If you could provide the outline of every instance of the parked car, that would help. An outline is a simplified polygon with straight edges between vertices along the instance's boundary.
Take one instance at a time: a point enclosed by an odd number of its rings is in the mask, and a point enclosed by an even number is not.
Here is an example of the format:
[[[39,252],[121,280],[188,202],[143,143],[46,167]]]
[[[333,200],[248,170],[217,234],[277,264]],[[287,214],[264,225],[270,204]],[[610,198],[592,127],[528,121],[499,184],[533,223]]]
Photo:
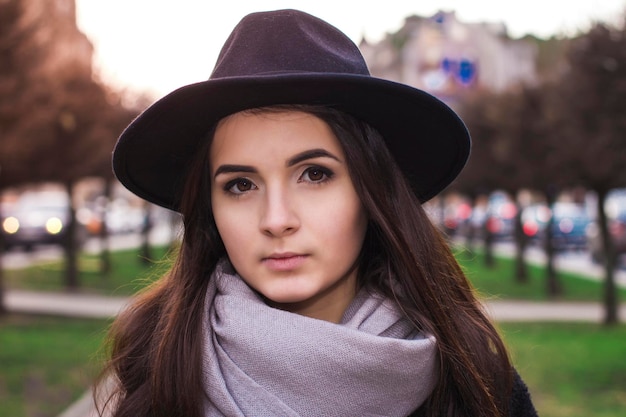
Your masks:
[[[591,220],[584,206],[570,202],[556,202],[551,209],[544,204],[533,205],[525,208],[522,214],[522,225],[524,233],[534,242],[540,244],[545,244],[546,235],[546,229],[551,217],[552,219],[552,244],[554,249],[558,251],[567,250],[578,250],[585,249],[587,244],[587,228],[591,225]]]
[[[515,228],[515,218],[517,214],[517,208],[514,202],[504,198],[503,198],[490,201],[487,212],[486,227],[495,239],[504,240],[510,239],[514,236]]]
[[[106,224],[108,234],[112,235],[138,233],[145,227],[147,221],[152,221],[149,214],[144,207],[131,204],[130,202],[122,198],[107,202],[105,197],[86,204],[77,212],[77,217],[80,222],[85,224],[90,235],[97,236],[101,234],[103,225]]]
[[[605,211],[607,218],[609,235],[611,236],[615,252],[619,256],[626,254],[626,189],[612,191],[607,197],[605,204]],[[604,251],[598,226],[596,221],[587,229],[587,244],[593,261],[600,262],[604,259]]]
[[[505,194],[501,192],[493,192],[486,201],[476,205],[471,212],[467,224],[467,229],[471,229],[474,237],[482,239],[485,237],[485,232],[489,232],[492,238],[496,240],[509,240],[513,238],[515,225],[515,219],[517,212],[517,208],[514,202]]]
[[[472,214],[472,208],[469,203],[463,201],[446,206],[443,215],[443,229],[448,236],[454,236],[458,234],[463,234],[465,228]]]
[[[3,208],[1,230],[6,247],[20,246],[29,249],[42,244],[62,244],[67,237],[70,212],[69,208],[70,200],[66,193],[53,191],[26,191],[14,203]],[[87,236],[83,226],[77,223],[76,230],[78,243],[82,244]]]
[[[131,205],[126,200],[120,199],[111,202],[105,212],[105,217],[106,223],[109,233],[114,234],[136,233],[141,231],[145,225],[147,212],[143,208]]]

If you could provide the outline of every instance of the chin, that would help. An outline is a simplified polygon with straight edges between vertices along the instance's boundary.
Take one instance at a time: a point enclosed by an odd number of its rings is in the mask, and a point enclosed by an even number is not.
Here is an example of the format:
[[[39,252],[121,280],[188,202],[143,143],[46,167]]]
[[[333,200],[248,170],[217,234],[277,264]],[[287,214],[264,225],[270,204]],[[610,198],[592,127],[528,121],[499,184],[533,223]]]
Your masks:
[[[292,310],[295,305],[305,302],[311,298],[309,295],[299,294],[272,294],[264,293],[263,296],[267,304],[273,307],[285,310]]]
[[[300,303],[307,300],[309,298],[308,296],[290,295],[273,295],[271,296],[264,296],[267,302],[273,304],[284,304],[286,305]]]

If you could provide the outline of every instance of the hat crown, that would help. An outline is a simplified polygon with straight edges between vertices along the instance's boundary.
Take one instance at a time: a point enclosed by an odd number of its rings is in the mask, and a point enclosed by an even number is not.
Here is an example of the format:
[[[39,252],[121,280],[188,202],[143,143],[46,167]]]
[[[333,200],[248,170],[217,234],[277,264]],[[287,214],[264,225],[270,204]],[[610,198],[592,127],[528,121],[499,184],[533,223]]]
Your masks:
[[[420,201],[426,201],[448,186],[462,169],[469,155],[471,143],[467,129],[455,113],[444,103],[427,93],[410,86],[371,76],[357,46],[336,28],[311,15],[293,10],[256,13],[243,18],[226,41],[210,79],[181,87],[154,103],[132,122],[118,139],[113,156],[114,174],[127,188],[148,201],[179,211],[190,165],[213,126],[224,117],[246,109],[282,104],[307,104],[332,107],[367,123],[379,132],[396,161],[406,176]]]
[[[294,73],[341,73],[370,76],[367,66],[357,46],[339,30],[318,18],[296,10],[283,10],[279,11],[254,13],[242,19],[226,41],[220,53],[215,67],[210,79],[234,77],[257,76],[265,74]]]

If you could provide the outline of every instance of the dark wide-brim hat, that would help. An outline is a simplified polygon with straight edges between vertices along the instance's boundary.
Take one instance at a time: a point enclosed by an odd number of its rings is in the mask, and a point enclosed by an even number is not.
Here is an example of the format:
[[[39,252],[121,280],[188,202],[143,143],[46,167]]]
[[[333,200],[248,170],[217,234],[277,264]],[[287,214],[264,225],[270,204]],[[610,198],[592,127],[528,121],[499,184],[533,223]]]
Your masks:
[[[242,19],[224,44],[213,72],[207,81],[185,86],[167,95],[152,105],[133,121],[120,136],[113,153],[113,168],[117,177],[130,191],[155,204],[177,211],[188,168],[211,127],[225,116],[247,109],[278,104],[309,104],[330,106],[365,121],[380,132],[393,156],[408,179],[420,201],[425,202],[440,192],[456,178],[466,163],[470,150],[470,137],[464,124],[446,104],[421,90],[399,83],[372,77],[357,46],[339,30],[314,16],[295,10],[281,10],[250,14]]]

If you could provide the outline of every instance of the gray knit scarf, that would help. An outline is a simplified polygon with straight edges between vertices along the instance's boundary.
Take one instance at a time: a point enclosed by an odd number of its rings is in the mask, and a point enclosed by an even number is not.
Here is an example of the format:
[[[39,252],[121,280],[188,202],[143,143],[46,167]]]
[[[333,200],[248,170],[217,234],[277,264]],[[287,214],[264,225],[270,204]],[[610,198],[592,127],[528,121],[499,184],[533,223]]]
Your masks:
[[[437,381],[436,343],[433,337],[417,333],[407,320],[403,319],[392,302],[364,291],[360,292],[347,310],[340,325],[291,313],[267,306],[259,295],[249,288],[227,262],[221,262],[212,277],[207,296],[207,316],[204,322],[203,381],[206,397],[204,403],[204,416],[295,417],[406,416],[419,407],[431,393]]]

